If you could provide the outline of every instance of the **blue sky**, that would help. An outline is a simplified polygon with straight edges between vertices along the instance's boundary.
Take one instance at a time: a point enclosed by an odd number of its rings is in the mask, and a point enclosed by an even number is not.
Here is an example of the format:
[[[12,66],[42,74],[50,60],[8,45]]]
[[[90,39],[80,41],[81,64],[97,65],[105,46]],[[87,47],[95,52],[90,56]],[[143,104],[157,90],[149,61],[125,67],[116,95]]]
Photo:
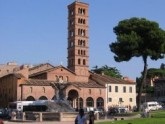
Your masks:
[[[22,64],[38,64],[48,62],[54,65],[58,65],[62,63],[65,66],[67,66],[67,20],[68,14],[67,5],[71,4],[75,0],[0,0],[0,64],[4,64],[11,61],[14,61],[21,65]],[[115,41],[116,37],[113,32],[113,28],[117,25],[119,21],[133,17],[143,17],[149,20],[158,22],[161,28],[165,30],[165,18],[164,14],[165,10],[165,0],[79,0],[89,4],[89,46],[90,44],[89,51],[90,56],[89,61],[90,70],[96,65],[100,67],[106,65],[117,68],[123,76],[127,76],[133,79],[140,76],[140,74],[143,69],[143,62],[141,58],[134,58],[127,62],[116,63],[113,58],[114,54],[109,50],[109,44]],[[160,68],[161,63],[165,63],[165,59],[157,61],[153,61],[149,60],[148,65],[149,68]]]

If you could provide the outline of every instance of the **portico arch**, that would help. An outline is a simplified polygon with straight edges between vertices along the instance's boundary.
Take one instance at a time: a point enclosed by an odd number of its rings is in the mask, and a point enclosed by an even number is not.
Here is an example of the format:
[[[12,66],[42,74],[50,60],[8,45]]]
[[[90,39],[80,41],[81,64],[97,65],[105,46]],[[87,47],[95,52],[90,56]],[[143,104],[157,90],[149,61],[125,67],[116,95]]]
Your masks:
[[[26,99],[26,101],[35,101],[35,98],[32,96],[28,96]]]
[[[104,108],[104,99],[102,97],[98,97],[96,101],[96,107],[99,108]]]
[[[38,99],[41,100],[48,100],[46,96],[42,96]]]
[[[74,108],[79,108],[79,102],[77,105],[76,102],[79,97],[78,91],[73,89],[69,91],[68,94],[67,100],[69,101],[70,105]]]

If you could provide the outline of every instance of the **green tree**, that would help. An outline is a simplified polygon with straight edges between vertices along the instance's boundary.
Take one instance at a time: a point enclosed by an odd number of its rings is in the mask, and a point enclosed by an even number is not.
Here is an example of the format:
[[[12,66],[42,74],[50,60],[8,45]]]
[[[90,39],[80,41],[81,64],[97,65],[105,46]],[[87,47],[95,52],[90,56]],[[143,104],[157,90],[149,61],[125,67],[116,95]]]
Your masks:
[[[122,76],[119,71],[119,70],[114,67],[110,67],[106,65],[104,66],[103,66],[99,68],[97,67],[99,66],[92,67],[95,68],[90,71],[94,72],[98,74],[102,74],[103,73],[108,76],[119,78],[123,77]]]
[[[165,69],[164,69],[151,68],[147,70],[147,78],[152,79],[156,77],[165,77]]]
[[[138,18],[134,17],[132,18],[123,20],[119,22],[117,26],[113,28],[114,32],[117,36],[117,41],[113,42],[108,46],[110,46],[110,50],[115,54],[114,57],[114,58],[116,62],[128,61],[133,57],[142,57],[142,58],[144,65],[143,71],[142,74],[142,79],[139,85],[140,86],[139,89],[137,99],[137,107],[138,111],[140,109],[141,101],[141,95],[143,88],[143,86],[146,80],[147,70],[147,62],[148,58],[151,58],[152,60],[156,60],[164,58],[165,52],[165,32],[164,30],[160,28],[158,23],[153,21],[150,21],[144,18]]]

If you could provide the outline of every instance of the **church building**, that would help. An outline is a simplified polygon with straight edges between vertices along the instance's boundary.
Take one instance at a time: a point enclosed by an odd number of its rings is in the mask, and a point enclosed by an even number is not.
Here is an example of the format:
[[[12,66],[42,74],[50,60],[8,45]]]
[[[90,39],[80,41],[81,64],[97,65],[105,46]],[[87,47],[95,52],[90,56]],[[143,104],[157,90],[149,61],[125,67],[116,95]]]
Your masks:
[[[86,3],[76,1],[68,5],[68,43],[67,41],[68,46],[67,67],[61,65],[57,66],[54,66],[49,63],[45,63],[37,65],[32,67],[23,65],[23,66],[16,67],[6,75],[1,76],[1,70],[0,73],[0,107],[7,107],[8,102],[28,100],[26,101],[45,100],[51,100],[58,99],[59,95],[59,88],[62,93],[62,99],[68,100],[70,104],[73,108],[85,108],[89,107],[98,108],[102,108],[107,109],[109,105],[114,105],[108,102],[113,102],[109,98],[115,97],[108,92],[111,82],[114,86],[114,87],[122,84],[122,86],[129,85],[135,89],[130,92],[134,94],[133,95],[130,103],[128,102],[125,104],[133,106],[136,105],[136,98],[135,83],[130,82],[120,79],[115,80],[114,78],[106,76],[96,74],[89,71],[89,32],[88,17],[89,17],[88,13],[89,5]],[[116,95],[122,97],[121,94],[116,93]],[[118,104],[118,97],[117,99],[115,104]]]

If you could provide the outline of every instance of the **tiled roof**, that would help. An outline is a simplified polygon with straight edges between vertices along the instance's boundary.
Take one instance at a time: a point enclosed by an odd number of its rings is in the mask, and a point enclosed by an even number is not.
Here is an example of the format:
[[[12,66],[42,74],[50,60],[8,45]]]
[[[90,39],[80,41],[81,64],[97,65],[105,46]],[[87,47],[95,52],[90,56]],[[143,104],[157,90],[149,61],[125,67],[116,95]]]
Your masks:
[[[26,80],[24,84],[21,85],[27,85],[40,86],[50,86],[51,83],[58,83],[55,81],[42,80],[34,79],[28,79],[30,80]]]
[[[2,77],[0,77],[0,78],[4,78],[12,75],[18,78],[18,79],[22,78],[26,78],[20,73],[11,73]]]
[[[90,81],[89,83],[79,82],[69,82],[65,84],[76,86],[74,87],[85,88],[104,88],[105,86],[95,83],[97,82]],[[20,85],[26,85],[41,86],[49,86],[53,83],[59,83],[55,81],[42,80],[34,79],[28,79],[30,80],[26,80],[23,84]]]
[[[63,67],[65,66],[59,65],[61,66],[58,66],[45,70],[35,73],[34,73],[28,76],[30,77],[37,76],[37,75],[49,72],[59,68],[63,68],[74,74],[75,74],[75,73],[67,68]]]
[[[122,79],[111,77],[106,75],[102,75],[93,73],[91,73],[90,78],[95,81],[103,85],[108,84],[135,84],[135,83],[127,81]]]
[[[80,87],[85,88],[104,88],[106,87],[95,82],[84,83],[82,82],[83,83],[79,82],[75,82],[71,83],[71,84],[77,87],[78,87],[82,88]]]
[[[54,66],[48,63],[43,63],[38,65],[37,65],[29,69],[29,71],[33,70],[37,68],[39,68],[45,65],[48,65],[52,67],[53,69]]]

